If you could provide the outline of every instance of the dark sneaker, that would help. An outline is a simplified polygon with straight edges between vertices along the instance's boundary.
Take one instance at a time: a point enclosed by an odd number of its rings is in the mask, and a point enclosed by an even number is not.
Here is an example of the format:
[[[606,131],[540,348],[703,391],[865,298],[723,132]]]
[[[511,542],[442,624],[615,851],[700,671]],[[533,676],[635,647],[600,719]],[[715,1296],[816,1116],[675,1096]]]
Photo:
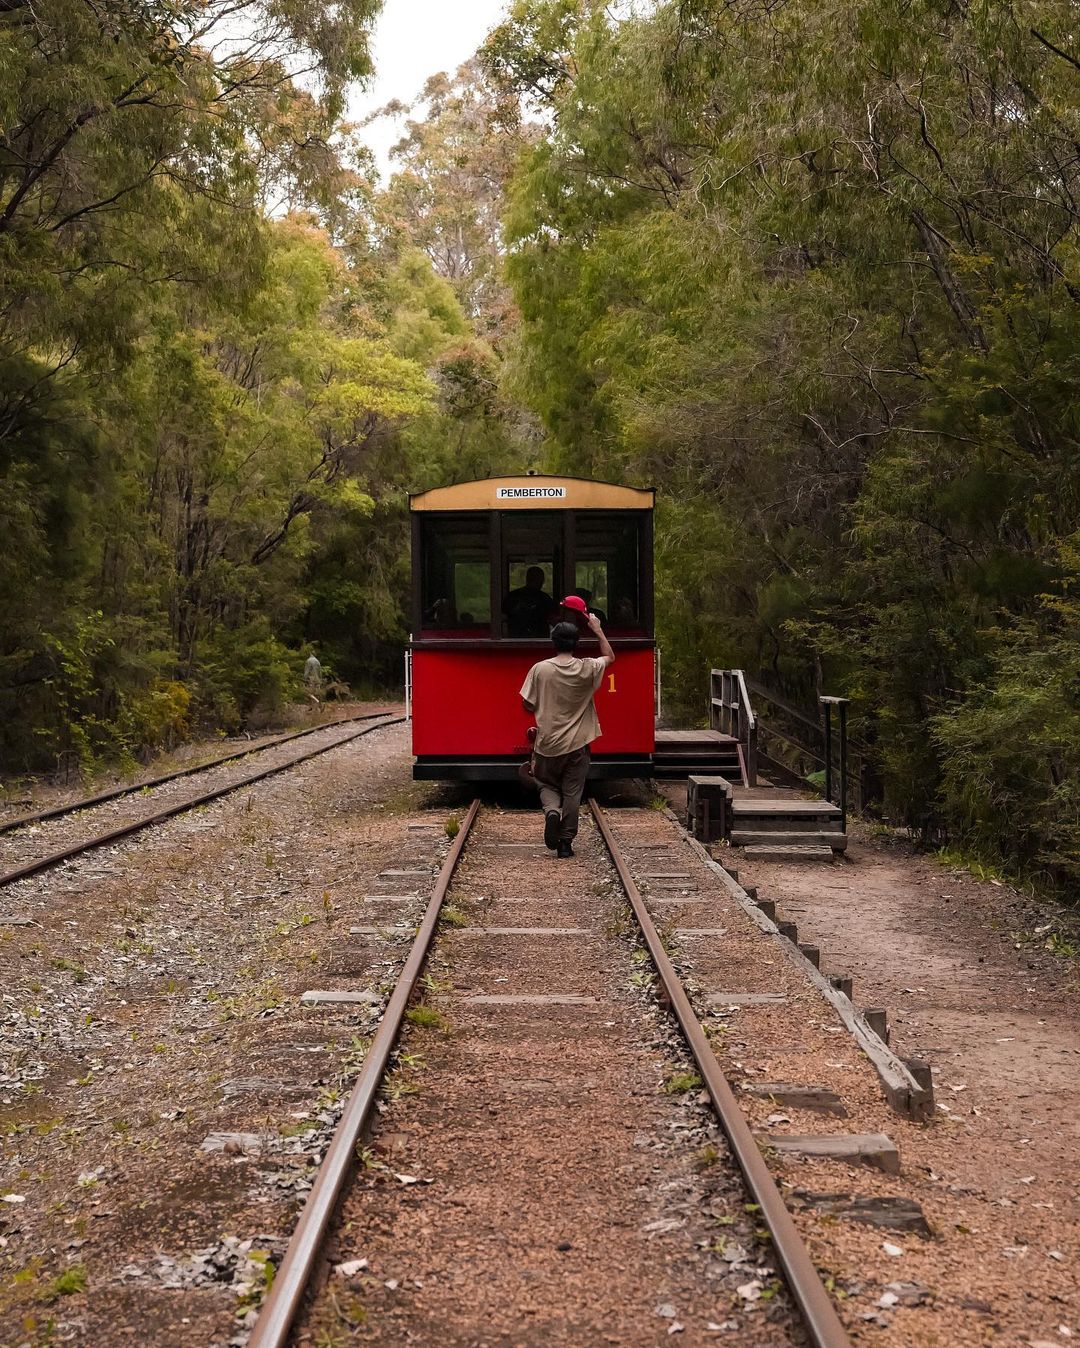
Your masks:
[[[557,853],[557,857],[561,859],[568,858],[572,858],[574,855],[573,847],[569,841],[564,840],[558,842]]]
[[[545,846],[554,851],[558,844],[558,833],[561,823],[561,816],[559,810],[553,810],[546,811],[544,833],[544,840]]]

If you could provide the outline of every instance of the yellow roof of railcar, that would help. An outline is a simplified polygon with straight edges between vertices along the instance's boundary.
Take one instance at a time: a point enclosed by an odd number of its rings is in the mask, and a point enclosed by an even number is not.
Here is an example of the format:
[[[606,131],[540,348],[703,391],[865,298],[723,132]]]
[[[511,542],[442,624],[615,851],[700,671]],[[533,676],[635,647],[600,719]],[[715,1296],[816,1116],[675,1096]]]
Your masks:
[[[656,493],[651,488],[643,489],[573,477],[535,474],[482,479],[429,490],[409,497],[412,511],[465,511],[513,509],[652,510]]]

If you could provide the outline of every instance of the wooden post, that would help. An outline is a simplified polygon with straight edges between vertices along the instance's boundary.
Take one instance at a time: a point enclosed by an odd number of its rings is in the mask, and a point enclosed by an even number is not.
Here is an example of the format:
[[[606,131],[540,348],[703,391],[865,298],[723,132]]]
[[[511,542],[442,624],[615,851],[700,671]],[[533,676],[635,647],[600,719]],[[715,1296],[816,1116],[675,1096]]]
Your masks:
[[[758,730],[756,720],[749,728],[746,758],[747,776],[748,783],[750,787],[756,786],[757,772],[757,738]]]
[[[849,699],[839,697],[823,696],[818,699],[824,709],[825,723],[826,796],[829,801],[838,804],[841,810],[842,831],[846,834],[846,821],[848,805],[847,713]],[[834,801],[833,790],[831,712],[833,705],[839,709],[839,800]]]
[[[847,794],[847,728],[846,724],[847,710],[847,699],[839,701],[840,725],[840,797],[841,819],[841,830],[846,836]]]
[[[831,722],[831,703],[823,698],[824,720],[825,795],[828,801],[832,802],[832,745]]]

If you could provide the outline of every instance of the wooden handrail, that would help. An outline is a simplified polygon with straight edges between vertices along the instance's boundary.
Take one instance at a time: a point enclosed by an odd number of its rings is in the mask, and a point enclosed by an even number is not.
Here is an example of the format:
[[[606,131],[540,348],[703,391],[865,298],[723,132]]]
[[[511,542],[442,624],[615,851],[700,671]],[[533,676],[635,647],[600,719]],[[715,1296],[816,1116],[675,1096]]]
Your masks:
[[[711,727],[733,737],[738,742],[745,785],[756,786],[758,726],[743,671],[739,669],[711,669],[710,674],[709,718]]]
[[[818,699],[825,716],[825,725],[774,694],[740,669],[711,669],[708,706],[710,727],[734,739],[737,744],[745,785],[756,786],[759,733],[772,736],[792,750],[825,769],[825,796],[832,799],[833,771],[830,716],[835,709],[839,714],[840,803],[846,822],[848,765],[854,758],[856,770],[853,775],[857,786],[856,808],[863,809],[868,798],[867,769],[873,767],[873,755],[869,747],[847,736],[847,715],[850,699],[828,695]],[[790,734],[767,722],[759,722],[750,700],[751,691],[777,709],[778,719],[794,722]],[[813,731],[817,748],[796,738],[800,724]]]
[[[741,669],[722,670],[714,669],[710,672],[714,677],[726,675],[734,678],[739,695],[738,701],[727,702],[713,697],[714,704],[721,703],[734,709],[740,706],[745,709],[751,729],[756,725],[756,715],[751,704],[746,677]]]
[[[760,697],[783,710],[789,716],[816,731],[821,732],[820,720],[816,720],[801,710],[793,704],[773,693],[753,678],[747,678],[746,683],[756,696]]]
[[[787,700],[772,692],[765,686],[751,676],[747,676],[745,680],[747,687],[758,697],[781,709],[784,713],[823,737],[823,729],[820,719],[816,719]],[[848,739],[849,748],[861,758],[873,759],[872,751],[867,743],[849,734]],[[834,703],[840,699],[821,697],[818,702],[828,701]]]
[[[798,741],[772,725],[762,723],[760,728],[766,735],[775,737],[799,752],[804,754],[814,762],[824,765],[825,760],[822,755],[806,745]]]

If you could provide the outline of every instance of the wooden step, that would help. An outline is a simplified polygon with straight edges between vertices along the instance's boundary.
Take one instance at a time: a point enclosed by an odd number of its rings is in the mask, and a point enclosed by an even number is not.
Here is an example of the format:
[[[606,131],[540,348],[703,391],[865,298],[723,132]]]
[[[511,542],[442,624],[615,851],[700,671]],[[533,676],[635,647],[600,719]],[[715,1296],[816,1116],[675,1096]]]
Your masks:
[[[741,769],[740,764],[721,759],[704,759],[697,756],[681,760],[662,757],[653,757],[653,772],[673,771],[685,776],[696,775],[721,775],[729,779],[733,775],[741,782]]]
[[[823,846],[792,846],[757,845],[744,848],[742,855],[751,860],[786,862],[801,861],[832,861],[835,855],[832,848]]]
[[[694,729],[690,730],[657,730],[654,737],[656,748],[662,750],[687,745],[710,748],[735,746],[738,742],[735,738],[718,731],[706,729]]]
[[[660,761],[654,761],[652,772],[654,777],[688,777],[692,775],[704,775],[721,776],[730,782],[741,784],[742,780],[741,769],[723,763],[709,762],[702,763],[697,760],[683,764]]]
[[[738,757],[738,744],[734,741],[708,740],[688,740],[665,741],[657,739],[655,743],[655,752],[666,755],[699,754],[706,755],[721,754]]]
[[[761,809],[759,801],[749,801],[735,797],[732,802],[732,826],[752,831],[777,831],[786,832],[801,829],[824,831],[837,831],[842,829],[843,817],[839,808],[825,803],[819,806],[811,803],[794,801],[789,803],[790,808],[775,808]],[[812,804],[810,809],[797,808],[804,804]]]
[[[734,745],[697,743],[675,746],[656,744],[654,751],[657,755],[668,757],[695,756],[708,757],[721,756],[733,758],[738,758],[738,751]]]
[[[843,851],[847,846],[847,835],[839,831],[792,831],[788,832],[776,830],[752,831],[744,829],[732,830],[730,841],[734,846],[801,847],[810,846],[814,847],[826,846],[834,850]]]
[[[755,816],[748,816],[732,811],[732,827],[743,831],[772,834],[800,832],[827,832],[842,835],[842,822],[840,818],[819,817],[819,818],[773,816],[769,817]]]
[[[732,783],[741,784],[742,780],[741,770],[736,766],[731,766],[724,763],[691,761],[681,764],[654,760],[652,775],[657,778],[685,778],[703,775],[719,776]]]
[[[803,818],[826,817],[839,819],[842,813],[840,807],[824,800],[805,800],[788,797],[765,799],[757,797],[737,797],[733,802],[733,808],[738,815],[749,817],[755,816],[768,817],[779,815]]]
[[[727,771],[741,772],[739,761],[720,756],[714,756],[698,754],[679,755],[653,754],[653,766],[661,768],[667,767],[685,774],[694,773],[709,773],[714,771],[729,772]]]

